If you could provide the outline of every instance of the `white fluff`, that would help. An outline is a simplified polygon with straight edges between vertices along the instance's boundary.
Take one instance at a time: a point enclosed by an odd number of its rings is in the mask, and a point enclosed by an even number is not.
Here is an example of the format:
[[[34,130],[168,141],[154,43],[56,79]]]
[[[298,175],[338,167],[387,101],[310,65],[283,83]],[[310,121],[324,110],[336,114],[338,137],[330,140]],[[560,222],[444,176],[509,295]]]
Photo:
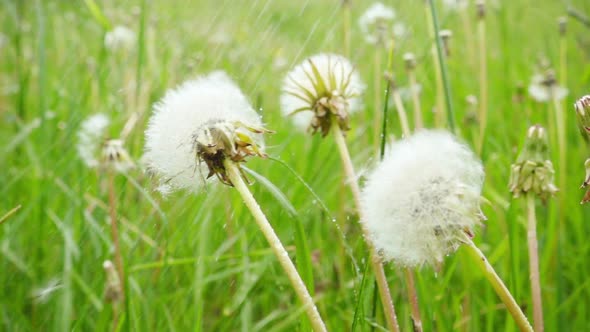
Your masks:
[[[403,37],[406,33],[406,29],[404,24],[400,22],[394,22],[396,15],[395,11],[393,8],[386,6],[380,2],[376,2],[367,9],[359,19],[358,23],[362,33],[366,41],[371,44],[376,44],[389,41],[391,32],[395,37]]]
[[[80,157],[87,166],[91,168],[96,167],[100,164],[99,155],[100,155],[99,150],[105,137],[106,130],[110,122],[108,116],[102,113],[98,113],[90,116],[82,122],[81,127],[78,133],[78,139],[77,150]]]
[[[555,98],[558,100],[561,100],[567,96],[569,92],[566,88],[557,85],[551,86],[552,87],[542,84],[545,78],[542,74],[537,74],[532,77],[531,82],[529,86],[528,91],[531,97],[535,100],[539,102],[547,102],[551,101],[552,93],[555,94]]]
[[[442,2],[445,9],[453,11],[461,11],[467,9],[469,5],[469,1],[467,0],[443,0]]]
[[[361,96],[365,87],[362,82],[359,74],[349,60],[340,55],[327,53],[321,53],[306,59],[287,74],[283,82],[282,91],[280,102],[283,115],[291,117],[298,128],[305,130],[309,125],[314,115],[312,111],[304,111],[291,115],[292,112],[303,107],[313,108],[315,102],[324,96],[316,94],[313,82],[310,78],[314,76],[310,62],[314,64],[323,80],[328,86],[328,90],[337,92],[337,94],[344,97],[348,106],[347,110],[349,114],[356,112],[362,108]],[[314,93],[314,102],[310,103],[288,93],[288,91],[295,92],[301,95],[305,95],[304,89]],[[330,84],[330,76],[336,84]],[[344,83],[349,80],[348,86]]]
[[[136,40],[135,32],[132,30],[124,26],[117,26],[110,31],[106,33],[104,42],[106,48],[113,51],[121,49],[128,49],[132,48]]]
[[[207,175],[208,171],[204,163],[198,162],[193,143],[195,134],[202,126],[211,121],[228,122],[239,121],[248,125],[261,126],[261,120],[237,85],[223,71],[216,71],[207,75],[185,82],[176,88],[168,91],[161,101],[156,103],[145,134],[145,152],[144,157],[150,170],[161,176],[162,188],[175,189],[185,188],[198,192],[203,184],[202,177]]]
[[[416,267],[426,263],[440,262],[447,255],[455,251],[460,244],[461,231],[472,232],[482,216],[479,207],[479,202],[484,176],[482,164],[470,149],[448,132],[440,130],[424,130],[391,145],[383,160],[369,176],[362,193],[362,207],[366,217],[362,222],[368,231],[370,238],[378,251],[386,261],[393,261],[403,266]]]

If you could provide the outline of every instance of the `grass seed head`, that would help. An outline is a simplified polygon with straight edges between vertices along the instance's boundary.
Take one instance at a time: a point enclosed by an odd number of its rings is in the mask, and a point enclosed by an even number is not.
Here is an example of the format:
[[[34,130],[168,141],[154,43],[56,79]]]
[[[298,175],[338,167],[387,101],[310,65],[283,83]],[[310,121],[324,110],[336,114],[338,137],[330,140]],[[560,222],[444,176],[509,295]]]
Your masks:
[[[362,207],[366,216],[362,222],[367,230],[371,241],[384,260],[393,261],[403,266],[417,267],[427,263],[435,264],[442,261],[444,257],[457,249],[465,233],[472,236],[475,228],[483,218],[480,208],[480,198],[484,177],[482,164],[472,151],[448,132],[440,130],[423,130],[390,146],[382,162],[368,176],[366,184],[362,192]]]

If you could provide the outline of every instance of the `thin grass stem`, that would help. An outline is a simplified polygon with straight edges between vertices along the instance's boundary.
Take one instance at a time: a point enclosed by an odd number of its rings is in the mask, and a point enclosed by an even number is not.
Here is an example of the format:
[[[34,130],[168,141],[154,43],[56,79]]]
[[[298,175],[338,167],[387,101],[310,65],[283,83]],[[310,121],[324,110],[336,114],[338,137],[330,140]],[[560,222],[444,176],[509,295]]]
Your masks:
[[[527,233],[529,257],[530,278],[533,304],[533,312],[535,331],[540,332],[544,330],[542,301],[539,270],[538,245],[537,238],[535,204],[534,196],[531,194],[527,194],[527,214],[528,226]]]
[[[487,83],[488,79],[487,70],[487,55],[486,32],[485,14],[481,17],[479,17],[477,25],[478,34],[479,56],[479,133],[477,147],[478,154],[481,155],[483,150],[483,145],[485,138],[485,133],[487,125],[488,109],[487,107],[488,103],[488,88]]]
[[[242,178],[239,168],[233,161],[226,159],[224,165],[230,180],[233,185],[239,193],[248,209],[249,209],[263,234],[267,240],[276,257],[286,273],[294,289],[302,304],[314,330],[317,332],[327,331],[326,327],[320,315],[314,302],[289,255],[263,212]]]
[[[441,66],[438,58],[437,51],[436,40],[434,45],[432,45],[431,50],[432,61],[434,66],[435,77],[436,91],[436,99],[434,121],[435,127],[439,128],[443,126],[444,112],[443,83]],[[435,32],[435,29],[432,15],[429,6],[430,0],[426,0],[426,4],[425,8],[426,12],[426,19],[428,27],[428,31],[430,39],[433,40],[438,39],[438,32]]]
[[[481,251],[466,234],[463,234],[465,243],[469,253],[486,278],[494,289],[514,319],[521,332],[532,332],[533,329],[523,312],[515,300],[485,256]]]
[[[108,193],[109,205],[110,227],[114,253],[115,266],[120,282],[121,302],[125,302],[127,297],[126,290],[126,282],[123,261],[120,244],[116,208],[117,210],[116,197],[116,192],[114,182],[114,170],[108,170]],[[119,311],[113,306],[113,313],[114,317],[113,322],[113,326],[118,326],[120,317]]]
[[[399,332],[399,327],[397,317],[387,281],[383,265],[377,255],[374,247],[371,243],[367,241],[370,253],[370,259],[377,283],[381,300],[388,326],[390,331]],[[361,206],[360,190],[347,146],[343,134],[336,120],[332,122],[331,130],[334,136],[335,141],[338,148],[343,166],[346,176],[347,183],[350,187],[359,216],[361,220],[365,218]],[[361,225],[365,239],[368,239],[368,231]]]

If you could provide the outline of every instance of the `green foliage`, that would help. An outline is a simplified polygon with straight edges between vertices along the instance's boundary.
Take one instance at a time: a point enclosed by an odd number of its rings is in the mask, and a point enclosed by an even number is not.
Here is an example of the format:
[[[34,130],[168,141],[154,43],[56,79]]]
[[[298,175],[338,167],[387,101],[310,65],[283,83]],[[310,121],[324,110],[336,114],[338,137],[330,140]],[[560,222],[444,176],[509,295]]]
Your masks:
[[[267,139],[267,153],[289,166],[304,183],[275,161],[251,159],[246,166],[261,176],[250,188],[305,277],[330,331],[367,330],[385,323],[378,301],[374,312],[372,273],[364,274],[368,256],[333,141],[299,132],[279,112],[280,83],[289,67],[318,52],[344,53],[340,1],[258,1],[210,0],[188,1],[46,1],[1,1],[0,30],[7,37],[0,50],[0,217],[19,205],[23,206],[0,224],[0,330],[17,331],[112,330],[113,308],[103,297],[106,277],[102,268],[103,260],[113,259],[109,228],[106,175],[86,168],[76,153],[77,132],[83,118],[100,111],[111,116],[110,136],[117,138],[132,118],[138,119],[124,142],[136,161],[142,156],[143,133],[152,103],[161,98],[167,89],[201,73],[222,69],[230,73],[263,116],[265,126],[278,132]],[[565,101],[568,164],[559,165],[551,106],[516,96],[518,84],[528,85],[539,55],[545,55],[555,69],[560,62],[557,17],[567,13],[564,2],[521,0],[488,2],[487,28],[489,112],[482,156],[486,171],[483,211],[489,219],[474,238],[531,318],[524,201],[512,198],[507,186],[511,168],[529,126],[538,123],[548,128],[551,157],[557,173],[565,167],[565,186],[545,205],[537,205],[541,281],[547,331],[590,331],[589,240],[589,207],[580,205],[588,148],[577,130],[573,101],[590,92],[590,29],[573,20],[568,20],[567,45],[567,86],[570,92]],[[154,189],[157,185],[139,168],[116,178],[121,243],[127,276],[128,301],[121,330],[142,331],[288,331],[298,329],[305,318],[287,279],[240,198],[231,188],[215,184],[199,195],[179,191],[164,199]],[[417,273],[417,285],[425,331],[516,331],[516,327],[490,287],[461,250],[436,269],[424,268]],[[453,31],[452,55],[446,59],[457,134],[474,147],[479,135],[466,96],[478,94],[478,70],[474,7],[464,13],[446,11],[437,0],[440,26]],[[407,84],[402,57],[404,52],[415,52],[426,126],[434,124],[435,84],[423,1],[389,1],[412,32],[394,45],[393,72],[400,87]],[[372,104],[373,87],[368,84],[364,111],[353,116],[347,138],[357,170],[369,169],[379,159],[372,118],[377,111]],[[352,1],[352,59],[366,83],[373,82],[373,47],[365,43],[355,21],[370,1]],[[402,270],[390,264],[386,268],[402,331],[412,330]],[[103,46],[106,29],[122,24],[136,31],[137,44],[129,50],[110,51]],[[401,128],[390,108],[387,133],[400,138]],[[582,13],[590,14],[590,3],[583,0],[567,1]]]

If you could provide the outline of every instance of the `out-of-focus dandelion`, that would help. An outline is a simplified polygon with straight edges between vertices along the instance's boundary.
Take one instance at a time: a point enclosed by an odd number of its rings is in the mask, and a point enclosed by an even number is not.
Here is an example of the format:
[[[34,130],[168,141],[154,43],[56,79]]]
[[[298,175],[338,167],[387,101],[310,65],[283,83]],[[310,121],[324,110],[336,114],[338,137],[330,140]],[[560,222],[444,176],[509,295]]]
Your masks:
[[[104,166],[111,167],[117,171],[124,172],[131,169],[135,166],[131,158],[126,150],[123,145],[123,141],[120,139],[110,139],[105,141],[103,145],[102,152],[102,159]]]
[[[285,116],[292,116],[296,125],[301,128],[308,128],[314,133],[319,130],[323,136],[327,135],[333,122],[337,123],[343,131],[349,130],[349,120],[350,114],[361,109],[362,103],[360,97],[364,89],[364,85],[361,81],[360,76],[351,63],[345,58],[339,55],[331,54],[318,54],[305,60],[288,73],[283,82],[281,98],[281,110]]]
[[[462,11],[467,9],[469,5],[469,1],[467,0],[443,0],[442,3],[445,9],[451,11]]]
[[[568,94],[568,89],[557,84],[557,82],[554,71],[549,69],[544,72],[546,73],[540,74],[538,73],[532,76],[530,84],[528,90],[529,94],[535,101],[540,102],[549,102],[553,99],[560,100],[564,99]]]
[[[100,162],[99,154],[100,155],[99,150],[105,137],[106,130],[110,122],[108,116],[102,113],[98,113],[93,115],[92,115],[82,122],[78,135],[78,139],[77,150],[80,157],[87,167],[92,168],[99,166]]]
[[[146,131],[145,158],[152,172],[158,175],[176,189],[184,188],[199,191],[205,181],[195,177],[195,173],[207,172],[207,178],[215,177],[225,184],[234,187],[239,192],[284,270],[303,305],[315,331],[326,331],[325,326],[311,297],[288,254],[260,207],[247,187],[241,165],[249,157],[254,156],[265,157],[261,134],[271,132],[261,127],[261,120],[239,88],[224,72],[217,71],[184,83],[177,88],[166,93],[162,100],[156,103]]]
[[[392,261],[407,267],[419,267],[425,264],[436,264],[463,245],[467,247],[481,269],[518,323],[522,330],[530,330],[530,325],[521,310],[482,253],[474,244],[472,240],[476,227],[484,217],[480,209],[480,198],[484,177],[482,164],[470,149],[446,131],[429,131],[423,130],[390,146],[383,160],[369,176],[362,194],[362,205],[366,216],[362,221],[369,233],[369,237],[385,261]]]
[[[127,50],[132,48],[136,41],[136,36],[134,31],[127,27],[118,25],[111,30],[106,33],[104,41],[106,48],[112,51],[116,51],[122,49]]]
[[[394,9],[385,5],[380,2],[376,2],[367,9],[359,19],[358,23],[362,33],[367,43],[383,47],[387,47],[393,36],[399,38],[404,37],[407,33],[407,28],[402,22],[396,21],[396,14]]]

